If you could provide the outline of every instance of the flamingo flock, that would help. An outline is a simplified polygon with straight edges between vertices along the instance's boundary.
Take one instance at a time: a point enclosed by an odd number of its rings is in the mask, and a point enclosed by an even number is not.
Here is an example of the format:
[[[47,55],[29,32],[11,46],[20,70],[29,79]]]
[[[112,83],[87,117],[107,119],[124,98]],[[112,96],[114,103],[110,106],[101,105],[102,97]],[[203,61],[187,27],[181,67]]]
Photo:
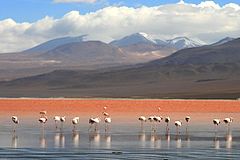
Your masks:
[[[144,131],[144,127],[147,122],[151,123],[150,124],[150,131],[153,132],[157,132],[158,128],[157,126],[163,122],[165,122],[166,126],[166,135],[169,135],[170,131],[169,124],[170,126],[171,118],[167,115],[164,119],[161,115],[160,117],[158,112],[158,115],[152,115],[148,117],[142,115],[138,117],[139,122],[140,120],[141,130]],[[105,132],[109,132],[110,128],[110,123],[111,125],[112,120],[109,113],[107,111],[107,107],[103,107],[102,117],[98,116],[94,117],[90,117],[88,121],[89,125],[89,127],[88,131],[97,131],[100,129],[100,125],[102,118],[105,126],[104,130]],[[213,124],[215,128],[215,132],[216,134],[218,130],[218,126],[223,122],[227,127],[228,132],[230,129],[231,123],[233,122],[233,118],[231,117],[227,117],[222,120],[218,119],[217,118],[212,120]],[[58,116],[60,115],[52,117],[55,123],[55,126],[56,130],[58,129],[62,130],[65,122],[66,122],[66,116]],[[47,111],[40,111],[39,113],[40,115],[38,120],[39,122],[42,126],[42,130],[44,131],[45,125],[47,123],[48,119],[47,115]],[[175,119],[174,124],[176,128],[176,134],[178,135],[182,132],[180,131],[183,124],[182,120],[176,120]],[[80,122],[80,117],[73,117],[71,120],[73,126],[73,130],[71,131],[75,132],[77,130],[77,126]],[[16,132],[16,128],[20,122],[17,116],[13,115],[11,118],[13,123],[13,132]],[[191,118],[191,117],[187,115],[184,119],[186,128],[186,134],[188,134],[188,129]],[[159,106],[158,111],[159,113],[161,109]]]
[[[109,132],[110,128],[110,123],[111,125],[112,120],[109,113],[107,111],[107,107],[103,107],[103,111],[104,110],[102,113],[104,121],[105,127],[105,132]],[[53,118],[55,125],[55,130],[60,129],[60,132],[63,128],[63,126],[66,120],[66,116],[54,116]],[[89,122],[90,128],[89,126],[89,131],[91,130],[92,126],[96,126],[94,127],[94,131],[100,130],[99,129],[99,125],[101,121],[101,117],[97,116],[98,117],[93,117],[89,118]],[[38,121],[42,126],[42,131],[44,131],[45,127],[46,122],[47,124],[48,119],[47,115],[47,111],[40,111],[39,113],[40,115]],[[71,131],[75,132],[77,128],[77,126],[80,122],[80,117],[73,117],[71,121],[73,126],[73,130]],[[16,132],[16,128],[19,123],[19,120],[17,116],[13,115],[11,118],[13,123],[13,132]],[[59,125],[59,124],[61,124],[60,128]]]
[[[157,130],[157,124],[163,121],[166,123],[166,135],[169,135],[170,130],[169,125],[171,120],[172,119],[168,116],[164,118],[160,116],[152,115],[151,115],[148,117],[142,115],[138,117],[139,122],[140,120],[141,126],[141,131],[144,131],[144,123],[150,122],[150,131],[152,132],[156,132]],[[176,134],[179,135],[181,133],[180,130],[183,124],[182,120],[176,120],[175,119],[174,124],[176,128]],[[231,117],[227,117],[222,120],[226,125],[228,129],[228,133],[230,131],[230,127],[232,122],[233,122],[233,118]],[[189,125],[191,118],[191,117],[187,115],[184,119],[186,128],[186,133],[188,136],[188,131]],[[218,126],[220,125],[221,121],[220,119],[213,119],[213,123],[215,127],[215,132],[219,131],[218,130]],[[158,111],[159,112],[161,110],[159,106]]]

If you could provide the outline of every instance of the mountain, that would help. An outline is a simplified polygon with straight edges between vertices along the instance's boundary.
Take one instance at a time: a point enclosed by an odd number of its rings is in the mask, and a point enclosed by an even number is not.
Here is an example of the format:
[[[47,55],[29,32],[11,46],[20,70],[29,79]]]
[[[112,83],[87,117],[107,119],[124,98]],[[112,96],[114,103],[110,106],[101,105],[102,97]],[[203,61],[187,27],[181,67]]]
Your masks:
[[[178,50],[184,49],[187,48],[191,48],[203,46],[205,43],[198,40],[199,41],[195,40],[185,37],[177,37],[173,39],[171,39],[166,41],[168,46],[170,46],[176,48]]]
[[[141,43],[146,44],[156,44],[155,40],[151,38],[148,34],[141,32],[137,33],[135,33],[131,35],[124,37],[121,39],[112,41],[110,44],[116,46],[121,47],[125,47],[127,46]]]
[[[98,41],[87,41],[85,42],[76,42],[63,45],[60,46],[48,51],[49,52],[42,53],[37,55],[37,57],[40,57],[45,59],[59,61],[64,65],[76,66],[77,65],[93,65],[100,64],[98,65],[111,64],[115,64],[127,63],[129,59],[126,56],[124,52],[120,49],[114,46]]]
[[[167,40],[155,39],[151,38],[148,34],[140,32],[141,33],[137,33],[121,38],[123,39],[113,41],[109,44],[114,45],[123,48],[124,48],[135,45],[149,45],[154,46],[158,48],[166,47],[169,48],[175,48],[176,50],[180,50],[186,48],[190,48],[197,47],[205,45],[205,43],[199,40],[195,40],[185,37],[177,37],[173,39]]]
[[[225,37],[227,38],[222,39],[217,42],[212,44],[214,46],[222,45],[222,44],[226,43],[235,39],[236,38],[229,37]]]
[[[206,46],[192,48],[180,50],[169,56],[165,58],[151,62],[148,64],[171,65],[195,65],[212,64],[216,64],[221,63],[219,64],[235,63],[239,63],[240,61],[240,51],[239,53],[240,45],[240,38],[236,39],[228,42],[221,45],[214,46],[210,45],[206,45]]]
[[[83,36],[73,37],[64,37],[51,40],[43,43],[27,50],[26,50],[22,52],[33,53],[41,53],[46,52],[55,48],[59,46],[67,44],[77,42],[81,42],[85,40],[83,39],[87,36],[85,35],[81,35]]]
[[[156,98],[233,98],[235,99],[240,97],[240,51],[240,39],[237,39],[218,46],[204,46],[195,48],[183,49],[167,57],[147,63],[130,66],[123,68],[118,68],[106,70],[101,69],[89,71],[75,70],[59,70],[52,72],[35,76],[28,77],[0,83],[0,96],[9,97],[27,97],[31,96],[36,97],[107,97]]]
[[[135,59],[135,57],[130,57],[126,55],[124,51],[114,46],[98,41],[86,41],[82,42],[75,42],[62,45],[50,50],[46,52],[31,53],[27,52],[12,53],[0,54],[0,66],[1,70],[0,75],[0,80],[7,80],[14,79],[27,76],[31,76],[48,72],[59,69],[81,69],[90,70],[100,68],[104,68],[117,66],[122,65],[134,64],[138,62],[142,62],[142,59]]]
[[[111,45],[116,46],[120,48],[125,52],[129,55],[128,56],[136,59],[136,61],[141,62],[145,62],[160,58],[165,57],[175,52],[176,50],[175,48],[167,46],[167,44],[165,41],[159,40],[154,40],[152,37],[145,33],[141,32],[140,33],[136,33],[122,38],[123,39],[117,40],[116,40],[110,43]]]

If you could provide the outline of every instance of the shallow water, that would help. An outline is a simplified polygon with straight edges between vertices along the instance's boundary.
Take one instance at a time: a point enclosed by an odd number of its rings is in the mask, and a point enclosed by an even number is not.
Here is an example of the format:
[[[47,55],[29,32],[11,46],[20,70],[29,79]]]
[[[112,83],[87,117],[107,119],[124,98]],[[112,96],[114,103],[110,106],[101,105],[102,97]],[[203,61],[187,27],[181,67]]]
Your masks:
[[[226,125],[222,124],[215,129],[210,119],[217,116],[213,114],[206,115],[199,117],[200,114],[191,114],[191,118],[187,133],[185,123],[180,130],[180,134],[176,134],[176,129],[172,121],[170,124],[170,132],[167,136],[165,129],[166,126],[164,122],[160,123],[157,127],[156,132],[151,132],[151,123],[145,123],[142,131],[138,121],[134,117],[127,120],[119,118],[111,124],[110,129],[106,134],[104,130],[104,124],[101,124],[99,132],[93,129],[88,133],[87,117],[82,119],[81,123],[73,133],[70,121],[65,123],[62,130],[58,129],[56,130],[53,120],[49,120],[45,127],[44,132],[41,125],[33,118],[22,119],[14,134],[13,127],[9,119],[1,117],[0,134],[0,158],[3,159],[87,159],[170,159],[239,159],[240,155],[240,128],[238,125],[238,119],[234,119],[230,129],[228,130]],[[183,116],[183,114],[174,115],[171,116],[173,120]],[[235,113],[230,115],[237,118],[240,114]],[[220,118],[225,115],[218,115]]]

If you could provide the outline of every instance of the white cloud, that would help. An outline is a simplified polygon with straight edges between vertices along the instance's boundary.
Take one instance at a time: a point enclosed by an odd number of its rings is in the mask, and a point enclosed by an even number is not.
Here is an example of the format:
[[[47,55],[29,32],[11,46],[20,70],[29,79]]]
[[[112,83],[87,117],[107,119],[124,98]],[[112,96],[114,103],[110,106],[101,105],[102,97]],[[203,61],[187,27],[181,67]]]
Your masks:
[[[93,3],[97,1],[98,0],[55,0],[52,2],[57,3]]]
[[[31,23],[18,23],[11,19],[7,19],[0,21],[0,52],[6,52],[23,50],[43,42],[57,37],[68,36],[76,36],[85,34],[89,35],[88,39],[95,40],[101,40],[106,42],[123,37],[123,36],[137,32],[145,32],[156,38],[166,39],[178,36],[186,36],[200,39],[207,42],[213,42],[227,36],[240,37],[240,5],[231,3],[224,6],[220,6],[212,1],[206,1],[199,4],[189,4],[182,1],[180,3],[163,5],[152,7],[143,6],[138,8],[134,8],[122,6],[112,6],[101,9],[95,12],[85,14],[81,14],[77,11],[71,11],[58,20],[47,16],[41,20]]]

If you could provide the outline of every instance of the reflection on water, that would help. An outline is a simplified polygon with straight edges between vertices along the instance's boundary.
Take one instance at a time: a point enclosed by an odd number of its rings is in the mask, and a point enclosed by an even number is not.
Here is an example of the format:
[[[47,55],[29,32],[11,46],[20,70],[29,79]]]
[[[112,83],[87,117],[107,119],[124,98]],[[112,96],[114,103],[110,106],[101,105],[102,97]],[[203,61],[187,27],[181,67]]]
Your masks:
[[[46,144],[47,142],[46,141],[45,134],[41,134],[39,140],[40,144],[40,148],[46,148]]]
[[[214,148],[218,150],[219,148],[220,150],[220,141],[218,137],[214,137]]]
[[[17,148],[18,146],[18,136],[14,133],[13,133],[12,137],[12,141],[11,145],[12,143],[11,147],[13,148]]]
[[[191,148],[191,143],[190,136],[188,135],[186,135],[187,148]]]
[[[169,134],[166,134],[165,138],[166,136],[167,145],[168,150],[170,147],[170,142],[171,138]]]
[[[109,134],[105,134],[104,137],[106,149],[111,149],[111,135]]]
[[[182,148],[182,141],[180,136],[178,134],[176,137],[176,148]]]
[[[138,139],[140,142],[141,147],[145,147],[146,145],[146,134],[143,130],[143,132],[140,132],[138,136]]]
[[[54,137],[54,144],[55,148],[59,148],[60,146],[60,133],[56,133]]]
[[[151,133],[150,138],[150,142],[151,148],[160,149],[161,147],[161,139],[160,135],[158,135],[155,133]]]
[[[54,147],[57,148],[65,148],[65,137],[63,133],[61,132],[59,133],[55,133],[54,140]]]
[[[100,139],[100,133],[97,131],[93,131],[95,132],[90,132],[89,135],[89,139],[90,145],[97,148],[100,147],[100,141],[101,137]]]
[[[73,132],[72,136],[73,146],[76,148],[80,147],[79,146],[80,137],[79,133],[75,131],[76,132]]]
[[[232,147],[232,135],[231,130],[226,136],[226,147],[227,149],[231,149]]]
[[[26,159],[26,157],[37,157],[46,156],[41,159],[57,159],[60,157],[63,159],[76,159],[76,157],[80,159],[106,159],[106,155],[110,159],[181,159],[210,159],[239,159],[240,155],[240,144],[239,123],[231,123],[231,130],[224,125],[214,128],[211,118],[206,124],[191,123],[190,128],[183,123],[182,130],[182,134],[177,135],[174,123],[169,123],[169,131],[165,130],[166,125],[158,126],[158,132],[152,132],[150,126],[150,122],[146,123],[145,131],[140,131],[139,126],[139,122],[133,123],[125,123],[113,124],[111,127],[111,132],[104,132],[104,130],[87,132],[88,123],[79,125],[80,130],[72,133],[72,125],[66,125],[64,131],[55,130],[55,124],[47,123],[45,130],[45,132],[40,132],[39,125],[21,125],[15,134],[12,133],[12,125],[6,126],[4,122],[0,124],[0,159],[9,158],[5,155],[16,154],[16,156],[12,159]],[[111,154],[111,152],[120,151],[122,155]],[[137,154],[142,151],[142,154]]]

